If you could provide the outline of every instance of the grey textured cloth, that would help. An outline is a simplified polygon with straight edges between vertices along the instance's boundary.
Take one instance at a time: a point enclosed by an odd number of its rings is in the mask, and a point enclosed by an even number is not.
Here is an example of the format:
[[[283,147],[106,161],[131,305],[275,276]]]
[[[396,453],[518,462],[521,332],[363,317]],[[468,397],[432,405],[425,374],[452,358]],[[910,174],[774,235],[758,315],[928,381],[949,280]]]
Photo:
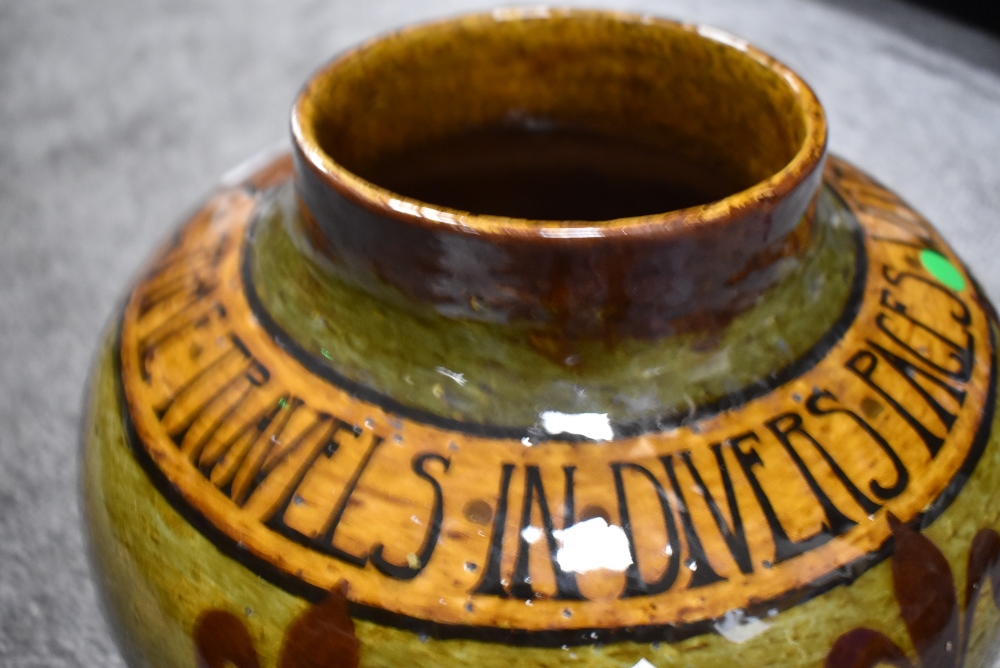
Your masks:
[[[77,504],[77,434],[85,376],[102,327],[127,282],[153,247],[230,165],[285,138],[290,101],[311,70],[338,50],[383,30],[420,20],[487,6],[480,2],[460,0],[289,0],[145,1],[8,0],[0,4],[0,632],[0,665],[13,668],[123,666],[97,608],[84,551]],[[935,222],[977,274],[994,299],[1000,299],[997,218],[1000,201],[1000,41],[891,0],[656,0],[629,2],[602,0],[597,4],[711,24],[746,38],[792,66],[815,88],[829,112],[832,149],[882,180]]]

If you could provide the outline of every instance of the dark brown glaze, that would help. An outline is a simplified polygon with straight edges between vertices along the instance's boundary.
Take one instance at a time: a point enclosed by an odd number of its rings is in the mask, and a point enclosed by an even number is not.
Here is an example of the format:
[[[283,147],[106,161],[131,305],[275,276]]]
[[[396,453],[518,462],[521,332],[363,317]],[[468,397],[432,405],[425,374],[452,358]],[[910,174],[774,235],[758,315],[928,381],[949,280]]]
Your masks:
[[[195,624],[193,635],[197,668],[259,668],[259,661],[250,636],[242,620],[230,612],[222,610],[208,610],[200,615]]]
[[[526,321],[560,339],[586,338],[655,337],[719,324],[753,304],[780,276],[780,259],[803,251],[805,244],[787,242],[798,231],[820,185],[826,148],[826,124],[820,105],[806,85],[780,64],[752,48],[740,49],[699,36],[694,27],[619,15],[554,10],[546,20],[512,20],[501,26],[486,14],[410,30],[341,57],[319,73],[305,88],[293,113],[296,183],[307,223],[320,248],[362,285],[386,284],[450,316],[495,322]],[[599,221],[571,219],[542,220],[485,215],[406,197],[360,177],[384,157],[509,122],[519,120],[584,128],[627,141],[639,140],[676,155],[678,167],[666,178],[681,186],[687,172],[714,168],[716,185],[729,184],[708,203],[649,215]],[[688,57],[709,61],[703,79],[693,80],[672,64]],[[449,58],[467,52],[469,36],[480,37],[473,66]],[[569,59],[573,49],[601,73],[581,72]],[[378,89],[369,90],[365,81],[379,81]],[[371,101],[355,109],[352,99]]]
[[[333,590],[325,600],[301,614],[286,631],[278,664],[280,668],[357,668],[359,660],[359,643],[355,635],[354,623],[348,613],[345,591]]]
[[[648,215],[709,204],[755,184],[752,175],[739,174],[739,166],[726,166],[726,155],[715,155],[712,147],[701,148],[702,160],[690,160],[655,144],[580,128],[557,126],[537,128],[523,122],[509,122],[495,127],[483,128],[383,156],[357,175],[403,196],[435,205],[487,215],[538,220],[600,221]]]
[[[682,214],[677,225],[685,234],[657,235],[655,223],[623,233],[610,227],[597,238],[550,239],[535,233],[490,238],[449,228],[431,229],[387,216],[330,188],[296,152],[297,187],[309,220],[320,232],[323,251],[345,264],[371,267],[376,277],[414,299],[450,314],[476,319],[482,310],[492,311],[507,321],[527,321],[553,327],[568,337],[606,337],[609,329],[617,336],[657,337],[700,328],[691,322],[709,325],[725,322],[754,303],[779,277],[776,260],[820,182],[820,168],[789,195],[782,208],[795,210],[792,216],[781,216],[777,205],[760,204],[737,210],[726,224],[698,226],[698,210]],[[462,258],[462,290],[441,291],[440,286],[456,282],[455,258]]]

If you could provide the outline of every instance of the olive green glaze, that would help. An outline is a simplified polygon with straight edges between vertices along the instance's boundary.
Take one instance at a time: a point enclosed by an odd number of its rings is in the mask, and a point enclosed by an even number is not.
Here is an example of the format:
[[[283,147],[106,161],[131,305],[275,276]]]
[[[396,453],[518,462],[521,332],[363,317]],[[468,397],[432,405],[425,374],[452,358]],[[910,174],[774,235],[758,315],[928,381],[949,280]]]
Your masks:
[[[283,628],[309,604],[264,582],[223,555],[169,505],[134,459],[125,439],[122,421],[121,386],[115,358],[114,336],[107,336],[93,371],[84,435],[83,490],[93,563],[107,609],[119,625],[116,635],[130,665],[159,667],[194,666],[194,648],[191,635],[195,620],[205,609],[222,608],[241,615],[260,647],[270,647],[272,665]]]
[[[300,215],[287,185],[261,212],[254,229],[250,255],[254,285],[265,310],[288,335],[338,373],[406,405],[457,420],[502,425],[533,426],[542,408],[570,413],[605,412],[614,423],[630,423],[680,413],[745,388],[803,357],[842,315],[854,278],[857,223],[830,191],[823,194],[807,249],[800,258],[786,258],[782,279],[748,309],[722,327],[650,341],[640,339],[575,341],[570,345],[545,339],[548,329],[524,322],[496,323],[457,320],[439,313],[429,306],[412,302],[386,285],[377,298],[343,278],[343,270],[312,249],[301,228]]]
[[[236,668],[305,668],[319,651],[338,668],[483,666],[656,668],[815,667],[855,652],[845,668],[871,668],[852,642],[886,652],[953,655],[952,637],[913,610],[955,611],[969,570],[977,582],[1000,581],[1000,453],[996,404],[995,315],[959,262],[924,220],[886,190],[826,151],[826,121],[816,97],[793,72],[739,40],[705,28],[612,13],[513,9],[405,30],[347,53],[320,70],[302,91],[292,114],[293,151],[215,193],[158,254],[132,290],[96,361],[84,432],[84,497],[95,571],[127,659],[134,668],[224,668],[226,654]],[[378,159],[468,130],[538,122],[649,141],[743,188],[717,201],[656,214],[602,221],[530,220],[472,213],[398,196],[362,177]],[[966,668],[994,658],[999,612],[985,595],[978,602]]]
[[[239,615],[249,629],[264,668],[274,667],[284,630],[309,604],[286,593],[228,558],[176,512],[153,486],[134,458],[122,430],[120,394],[113,337],[108,336],[95,365],[84,433],[83,481],[86,517],[97,579],[122,649],[133,668],[195,668],[195,654],[191,634],[197,616],[207,608],[224,609]],[[891,565],[887,560],[864,574],[849,587],[838,587],[820,597],[765,619],[770,629],[738,645],[714,632],[674,644],[626,643],[558,649],[519,648],[457,640],[440,641],[356,620],[363,668],[523,667],[536,668],[616,666],[630,668],[643,657],[659,668],[732,668],[734,651],[742,665],[764,668],[811,668],[821,666],[828,649],[839,635],[859,625],[882,631],[910,653],[912,648],[892,592]],[[964,589],[968,545],[976,531],[984,527],[1000,528],[1000,438],[1000,415],[997,411],[989,446],[962,492],[944,514],[923,532],[945,553],[960,591]],[[995,654],[995,632],[1000,616],[987,595],[980,599],[967,668],[987,668]]]

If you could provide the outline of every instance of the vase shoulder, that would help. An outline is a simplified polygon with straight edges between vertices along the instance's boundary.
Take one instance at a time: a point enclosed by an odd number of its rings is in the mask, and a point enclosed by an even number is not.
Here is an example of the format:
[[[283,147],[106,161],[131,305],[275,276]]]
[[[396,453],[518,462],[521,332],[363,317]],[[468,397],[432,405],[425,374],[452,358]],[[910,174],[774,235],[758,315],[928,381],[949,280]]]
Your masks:
[[[168,668],[546,666],[642,668],[952,666],[986,665],[1000,648],[1000,461],[998,446],[996,314],[968,271],[928,222],[887,189],[827,151],[827,121],[816,95],[794,72],[741,40],[701,26],[608,12],[516,8],[404,29],[341,54],[312,75],[292,107],[290,152],[236,173],[157,252],[127,295],[98,357],[84,431],[84,498],[96,576],[130,664]]]
[[[683,418],[627,433],[601,412],[542,411],[532,431],[494,430],[410,403],[341,374],[333,342],[311,351],[308,330],[280,326],[246,282],[254,280],[254,243],[270,239],[266,226],[290,222],[273,214],[284,184],[279,164],[213,196],[154,261],[125,305],[117,341],[109,352],[124,416],[120,439],[143,472],[136,480],[158,493],[199,538],[292,602],[320,601],[345,583],[352,616],[393,636],[529,647],[594,647],[594,643],[682,643],[708,634],[728,642],[727,614],[741,610],[734,633],[765,632],[771,621],[796,617],[803,600],[825,601],[831,589],[885,572],[892,545],[892,524],[929,526],[955,503],[993,437],[995,390],[994,321],[975,284],[932,229],[894,196],[840,160],[831,160],[817,223],[847,244],[852,262],[831,278],[821,262],[812,281],[842,282],[822,334],[804,342],[805,352],[721,401],[691,404]],[[279,283],[270,303],[309,312],[286,291],[295,284]],[[439,382],[475,381],[475,373],[452,371],[443,362]],[[328,277],[319,263],[302,274],[316,290]],[[385,336],[385,328],[365,323],[353,335]]]

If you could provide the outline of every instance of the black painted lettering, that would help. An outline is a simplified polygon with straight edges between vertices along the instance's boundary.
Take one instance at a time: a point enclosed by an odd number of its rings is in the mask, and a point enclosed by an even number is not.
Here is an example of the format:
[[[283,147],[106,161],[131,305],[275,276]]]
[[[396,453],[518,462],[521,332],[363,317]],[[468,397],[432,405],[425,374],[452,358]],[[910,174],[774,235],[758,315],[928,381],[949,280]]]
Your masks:
[[[225,310],[221,305],[208,298],[210,295],[194,295],[165,320],[137,341],[137,361],[142,379],[147,382],[151,379],[150,364],[157,351],[170,341],[178,338],[187,331],[207,327],[214,317],[225,317]]]
[[[688,547],[688,552],[690,560],[689,567],[692,571],[692,575],[689,585],[689,589],[708,585],[725,579],[718,574],[711,566],[691,518],[686,499],[678,480],[671,455],[660,457],[663,464],[678,504],[678,511]]]
[[[849,478],[825,447],[805,430],[801,416],[794,412],[787,412],[770,420],[765,423],[786,450],[824,511],[828,523],[827,528],[836,535],[842,534],[857,524],[837,508],[818,482],[805,463],[792,441],[791,437],[795,435],[811,444],[821,456],[839,481],[859,506],[869,515],[874,513],[882,506],[870,500]]]
[[[879,360],[876,355],[868,350],[862,349],[856,353],[845,363],[845,367],[861,378],[864,382],[894,409],[914,430],[926,446],[932,458],[936,456],[943,444],[943,438],[933,433],[908,411],[882,387],[874,379],[874,374],[879,364]]]
[[[345,551],[334,545],[335,536],[349,501],[361,477],[371,460],[376,450],[383,441],[382,437],[372,434],[371,443],[346,485],[324,528],[316,539],[309,541],[310,545],[323,551],[341,560],[362,568],[367,562],[368,556],[355,555]],[[356,440],[360,435],[360,429],[352,428]]]
[[[504,588],[501,575],[501,565],[503,553],[503,542],[507,517],[510,485],[515,465],[511,464],[504,464],[502,468],[502,476],[498,495],[486,565],[483,571],[483,575],[472,593],[508,598],[508,594]]]
[[[924,332],[945,346],[948,351],[949,360],[956,364],[958,368],[950,369],[931,359],[900,339],[888,326],[892,315],[884,313],[876,317],[876,324],[892,341],[928,366],[940,374],[962,383],[967,382],[971,377],[974,360],[974,338],[971,333],[963,329],[966,339],[965,345],[960,345],[942,333],[910,315],[906,305],[894,300],[890,290],[886,289],[882,292],[881,303],[884,307],[891,309],[892,314],[902,317],[919,330]]]
[[[821,406],[819,401],[826,400],[837,402],[837,397],[827,390],[817,390],[806,400],[806,408],[813,415],[820,416],[841,414],[850,418],[868,435],[891,461],[895,472],[895,480],[889,488],[883,485],[873,478],[869,484],[869,488],[875,496],[883,500],[888,500],[896,497],[906,489],[909,478],[909,474],[904,464],[895,451],[876,429],[855,412],[843,406]]]
[[[220,489],[232,495],[230,486],[250,451],[264,439],[269,439],[274,430],[283,427],[283,409],[289,400],[287,396],[280,395],[272,397],[256,412],[243,422],[239,429],[227,439],[214,441],[204,449],[198,461],[198,469]]]
[[[223,386],[207,401],[187,417],[174,437],[182,452],[207,475],[212,466],[233,449],[235,440],[250,433],[254,428],[254,423],[262,418],[268,406],[273,408],[276,402],[280,402],[281,395],[275,388],[263,391],[264,384],[259,382],[259,371],[267,371],[255,363],[251,363],[239,377]],[[238,418],[240,414],[251,418]]]
[[[780,563],[819,547],[827,542],[833,537],[829,531],[821,531],[812,536],[796,542],[791,539],[782,525],[755,472],[756,467],[763,467],[763,462],[755,448],[751,447],[747,450],[742,450],[741,443],[750,441],[759,443],[759,437],[752,431],[727,440],[726,444],[731,447],[761,507],[772,534],[775,546],[775,556],[774,563]]]
[[[229,346],[224,349],[222,353],[210,360],[177,390],[154,407],[155,413],[174,441],[179,444],[186,430],[203,411],[228,387],[239,380],[249,369],[251,362],[239,346]]]
[[[971,324],[971,313],[967,305],[950,290],[938,282],[915,273],[897,270],[889,265],[883,265],[883,275],[888,282],[894,286],[899,286],[906,280],[916,281],[945,296],[957,309],[949,313],[955,322],[965,327]]]
[[[524,536],[524,530],[531,526],[531,517],[533,508],[537,502],[542,524],[541,530],[546,542],[550,562],[554,572],[557,590],[555,598],[570,600],[583,600],[578,588],[575,574],[564,572],[557,560],[558,544],[554,535],[554,525],[544,488],[539,467],[535,466],[525,466],[525,487],[519,531],[519,545],[514,574],[510,590],[511,595],[516,598],[530,599],[535,596],[529,570],[530,544]],[[566,467],[567,496],[572,497],[572,484],[574,467]],[[565,523],[563,529],[570,528]]]
[[[632,563],[626,570],[626,585],[622,594],[623,598],[654,595],[669,590],[674,584],[680,571],[681,559],[681,547],[676,522],[666,491],[652,473],[642,466],[632,463],[613,463],[611,467],[613,472],[618,500],[620,520],[629,545]],[[668,559],[667,567],[660,578],[652,582],[645,581],[639,567],[633,524],[630,517],[623,474],[627,470],[640,474],[653,486],[658,497],[666,528]]]
[[[182,295],[190,295],[200,298],[206,297],[213,291],[216,286],[201,280],[195,275],[189,273],[182,275],[175,275],[157,280],[144,285],[141,293],[138,297],[138,317],[142,318],[148,315],[152,310],[165,305],[171,300]]]
[[[215,253],[208,249],[202,249],[189,253],[178,253],[176,248],[172,253],[160,261],[146,280],[142,283],[138,297],[138,315],[141,319],[158,307],[164,305],[172,299],[185,294],[205,298],[217,288],[212,271],[218,263],[219,257],[218,248]]]
[[[324,413],[317,413],[312,421],[286,445],[277,445],[264,461],[254,482],[253,491],[242,508],[258,517],[261,522],[268,523],[276,516],[281,520],[295,490],[321,453],[326,452],[328,457],[337,447],[333,438],[338,431],[351,426]]]
[[[436,453],[427,453],[416,456],[412,463],[412,470],[433,487],[434,499],[431,518],[427,525],[427,530],[420,549],[416,553],[417,566],[392,564],[383,557],[384,543],[378,543],[373,547],[370,557],[372,564],[382,573],[398,580],[412,580],[424,569],[431,559],[440,535],[443,518],[443,498],[441,485],[425,468],[428,461],[437,461],[446,473],[451,461]]]
[[[966,392],[953,386],[949,383],[898,355],[891,352],[873,341],[866,341],[892,368],[898,372],[921,397],[942,422],[947,432],[951,431],[957,416],[948,410],[930,393],[921,380],[943,391],[948,395],[960,406],[964,403]]]
[[[303,401],[297,397],[282,397],[278,402],[279,412],[270,419],[267,428],[261,431],[236,471],[231,483],[230,497],[240,506],[259,485],[265,475],[262,469],[265,463],[271,456],[273,451],[279,450],[283,441],[292,439],[285,432],[292,417],[303,405]]]
[[[714,497],[708,488],[692,460],[690,452],[681,452],[679,456],[688,469],[700,494],[704,499],[721,534],[734,560],[742,573],[749,574],[753,572],[752,562],[743,523],[737,501],[734,486],[723,456],[721,443],[715,443],[710,446],[719,468],[731,521],[727,521]]]

